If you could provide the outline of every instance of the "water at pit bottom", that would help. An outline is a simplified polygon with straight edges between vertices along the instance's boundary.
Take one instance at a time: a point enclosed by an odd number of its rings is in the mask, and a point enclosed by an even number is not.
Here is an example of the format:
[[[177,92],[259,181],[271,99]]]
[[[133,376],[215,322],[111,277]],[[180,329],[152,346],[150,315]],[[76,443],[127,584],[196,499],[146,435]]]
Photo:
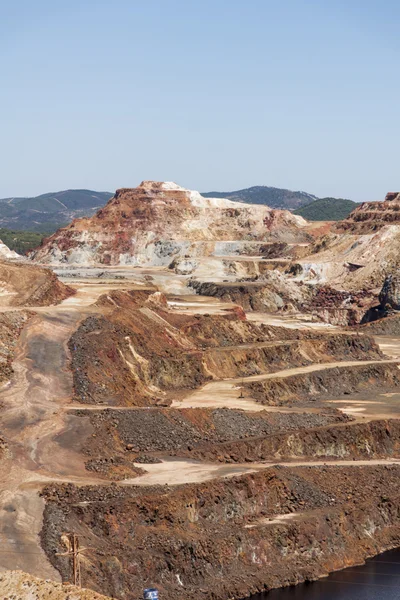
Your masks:
[[[363,565],[332,573],[329,577],[310,583],[305,583],[251,596],[251,600],[400,600],[400,548],[384,553],[369,560]]]

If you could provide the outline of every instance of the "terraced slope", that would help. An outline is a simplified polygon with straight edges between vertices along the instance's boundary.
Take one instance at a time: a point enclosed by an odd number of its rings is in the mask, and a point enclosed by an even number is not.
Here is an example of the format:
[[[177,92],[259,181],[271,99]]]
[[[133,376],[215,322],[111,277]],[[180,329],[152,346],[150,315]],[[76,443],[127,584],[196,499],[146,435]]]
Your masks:
[[[57,306],[38,308],[19,338],[13,362],[14,375],[10,385],[2,391],[1,433],[6,449],[0,460],[0,529],[7,531],[0,556],[0,569],[12,569],[17,557],[23,571],[49,579],[71,581],[73,565],[65,555],[64,533],[75,532],[92,552],[81,562],[83,584],[97,592],[126,600],[134,600],[147,585],[156,585],[165,599],[198,598],[199,590],[218,599],[242,597],[254,591],[313,578],[399,544],[400,526],[397,511],[400,456],[398,409],[388,418],[384,416],[399,388],[396,348],[386,357],[369,333],[316,329],[273,316],[278,325],[271,325],[267,313],[263,322],[249,322],[241,308],[211,300],[169,297],[157,292],[157,285],[175,274],[154,270],[150,284],[147,271],[135,271],[131,279],[112,279],[112,269],[107,278],[75,282],[76,294]]]

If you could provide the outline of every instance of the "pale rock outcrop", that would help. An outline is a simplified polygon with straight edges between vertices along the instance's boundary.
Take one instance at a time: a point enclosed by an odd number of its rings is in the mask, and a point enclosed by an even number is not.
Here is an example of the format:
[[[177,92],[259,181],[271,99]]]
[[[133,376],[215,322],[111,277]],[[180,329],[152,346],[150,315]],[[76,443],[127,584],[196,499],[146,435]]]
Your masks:
[[[266,206],[245,204],[219,198],[204,198],[197,192],[185,189],[172,182],[143,181],[137,188],[117,190],[115,196],[94,217],[76,220],[47,239],[31,256],[40,263],[61,263],[91,264],[168,266],[175,258],[192,258],[228,253],[234,248],[239,254],[241,245],[247,247],[250,243],[267,241],[303,242],[309,239],[306,229],[307,223],[303,218],[284,210],[273,210]]]
[[[22,260],[22,256],[17,253],[13,251],[0,240],[0,259],[5,260]]]

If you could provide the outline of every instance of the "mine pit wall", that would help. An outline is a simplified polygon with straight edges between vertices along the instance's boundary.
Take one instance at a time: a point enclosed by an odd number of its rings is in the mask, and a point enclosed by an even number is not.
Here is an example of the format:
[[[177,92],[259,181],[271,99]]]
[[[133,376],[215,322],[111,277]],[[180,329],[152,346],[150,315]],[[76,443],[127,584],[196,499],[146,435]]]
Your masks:
[[[286,259],[280,259],[266,261],[261,258],[248,256],[241,260],[232,258],[225,258],[217,255],[204,258],[175,257],[168,266],[169,269],[180,275],[191,275],[194,277],[200,277],[206,274],[209,276],[211,273],[217,279],[224,277],[234,277],[238,279],[244,278],[257,279],[266,275],[273,270],[283,271],[286,266]]]
[[[325,323],[337,326],[352,326],[357,325],[365,321],[368,317],[369,311],[365,308],[359,308],[353,307],[346,309],[341,308],[333,309],[327,309],[321,308],[313,310],[312,313],[320,320]]]
[[[195,408],[191,409],[155,408],[150,411],[136,410],[117,411],[110,409],[94,411],[82,409],[74,412],[74,419],[88,419],[92,434],[82,441],[82,453],[89,458],[86,463],[87,468],[108,477],[119,472],[131,470],[135,463],[157,462],[168,456],[180,456],[218,460],[225,456],[226,462],[235,462],[250,456],[251,448],[254,456],[259,446],[262,450],[262,440],[268,436],[347,422],[351,419],[336,409],[325,409],[318,413],[274,413],[263,411],[252,413],[245,411],[229,409],[213,409]],[[75,427],[79,427],[79,422],[75,420]]]
[[[400,457],[400,423],[396,420],[382,420],[365,423],[351,423],[290,432],[280,433],[246,439],[242,439],[219,444],[206,443],[192,447],[190,451],[186,448],[175,452],[179,456],[185,456],[194,459],[232,463],[254,462],[266,460],[297,459],[359,459],[394,458]]]
[[[381,335],[400,336],[400,312],[397,311],[384,318],[367,323],[360,327],[359,326],[359,331],[364,334],[371,335]]]
[[[21,334],[24,327],[33,316],[33,312],[21,310],[22,311],[8,311],[0,314],[0,383],[9,380],[13,372],[12,364],[18,339]]]
[[[381,393],[386,390],[392,390],[400,385],[400,372],[396,363],[376,363],[375,364],[328,368],[323,370],[294,375],[287,377],[280,377],[247,383],[244,386],[247,395],[254,398],[263,404],[271,406],[281,406],[322,399],[335,399],[344,394],[349,394],[366,389],[370,392],[375,389]]]
[[[276,312],[287,308],[298,309],[307,302],[311,301],[312,295],[311,289],[306,286],[298,286],[289,280],[287,282],[280,278],[279,281],[265,281],[226,283],[203,282],[199,280],[191,280],[189,284],[199,295],[209,296],[217,298],[225,302],[231,302],[240,306],[246,311],[269,312]],[[276,277],[276,270],[274,274]]]
[[[370,309],[378,303],[377,297],[372,294],[364,298],[365,291],[355,292],[352,296],[349,292],[347,302],[340,298],[341,293],[331,289],[322,287],[316,288],[304,282],[297,282],[289,277],[282,279],[274,277],[268,279],[267,272],[273,270],[282,270],[287,269],[287,265],[280,263],[267,262],[262,272],[259,280],[238,281],[234,283],[219,283],[197,280],[191,280],[189,284],[198,294],[218,298],[225,302],[231,302],[240,306],[247,312],[255,311],[260,312],[277,312],[281,311],[290,312],[294,310],[309,314],[323,322],[338,326],[350,326],[359,324],[367,321],[373,313]],[[329,291],[326,300],[322,299],[324,289]],[[333,300],[329,297],[329,293],[333,296]],[[232,274],[235,268],[232,266]],[[248,276],[252,276],[249,270]]]
[[[270,468],[260,473],[205,483],[175,487],[131,488],[112,486],[81,487],[49,485],[43,492],[46,503],[41,541],[50,561],[60,572],[64,580],[72,579],[68,559],[56,554],[65,550],[60,541],[61,534],[66,531],[80,532],[82,545],[92,547],[91,553],[82,562],[82,581],[84,586],[122,600],[137,600],[146,585],[156,586],[165,600],[199,599],[199,592],[214,600],[245,597],[256,592],[316,579],[332,571],[361,563],[367,558],[400,545],[400,470],[399,466],[327,467],[315,468]],[[269,521],[273,516],[294,513],[290,521]]]
[[[226,315],[200,316],[177,315],[160,304],[149,303],[154,293],[149,291],[144,294],[110,294],[117,307],[105,299],[97,304],[109,312],[102,316],[98,315],[87,318],[69,340],[76,401],[87,404],[102,403],[118,405],[149,406],[157,404],[169,405],[171,393],[198,388],[209,380],[275,372],[290,366],[300,366],[313,363],[347,359],[374,359],[382,356],[377,345],[368,336],[303,334],[282,328],[264,326],[260,327],[248,322],[234,312]],[[238,344],[259,344],[250,348],[235,348]],[[266,346],[260,346],[265,340]]]
[[[214,379],[234,377],[243,377],[263,373],[271,373],[285,368],[289,365],[293,367],[316,363],[338,360],[361,359],[366,356],[373,359],[382,357],[378,347],[371,338],[357,338],[340,334],[336,336],[326,335],[324,339],[293,341],[271,346],[246,349],[235,348],[208,350],[203,356],[202,362],[206,373]]]

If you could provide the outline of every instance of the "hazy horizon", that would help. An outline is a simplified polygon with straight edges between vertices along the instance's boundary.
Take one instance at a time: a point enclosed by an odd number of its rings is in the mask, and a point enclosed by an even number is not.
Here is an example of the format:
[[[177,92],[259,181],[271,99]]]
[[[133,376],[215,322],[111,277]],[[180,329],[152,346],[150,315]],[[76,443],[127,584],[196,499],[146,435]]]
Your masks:
[[[118,188],[115,188],[115,190],[97,189],[93,187],[81,188],[66,187],[66,188],[53,189],[44,191],[37,194],[26,194],[22,196],[18,195],[6,196],[2,196],[0,199],[19,198],[31,198],[53,193],[56,194],[65,191],[71,191],[86,190],[98,193],[110,193],[112,196]],[[254,185],[250,185],[245,188],[213,190],[195,190],[201,193],[219,192],[218,193],[224,192],[229,193],[255,187],[266,187],[278,189],[290,189],[288,188],[277,188],[277,186],[270,186],[266,184],[256,184]],[[292,189],[291,192],[304,192],[316,196],[308,190]],[[122,187],[136,187],[142,182],[138,182],[131,186],[119,186]],[[189,186],[188,189],[194,190],[194,188]],[[376,200],[384,200],[384,198],[380,198]],[[172,180],[163,180],[167,182]],[[174,182],[179,185],[179,182]],[[324,197],[330,197],[329,195]]]
[[[202,191],[229,191],[260,185],[304,191],[320,197],[333,196],[356,200],[382,200],[387,192],[400,189],[396,150],[399,127],[397,100],[399,85],[397,75],[400,45],[397,28],[400,16],[400,4],[389,0],[383,6],[372,0],[321,4],[316,0],[290,0],[279,4],[270,0],[212,0],[192,4],[181,0],[128,0],[57,3],[47,0],[10,2],[3,0],[0,27],[2,128],[0,197],[33,196],[62,189],[110,190],[138,185],[143,179],[172,180],[185,187]]]

